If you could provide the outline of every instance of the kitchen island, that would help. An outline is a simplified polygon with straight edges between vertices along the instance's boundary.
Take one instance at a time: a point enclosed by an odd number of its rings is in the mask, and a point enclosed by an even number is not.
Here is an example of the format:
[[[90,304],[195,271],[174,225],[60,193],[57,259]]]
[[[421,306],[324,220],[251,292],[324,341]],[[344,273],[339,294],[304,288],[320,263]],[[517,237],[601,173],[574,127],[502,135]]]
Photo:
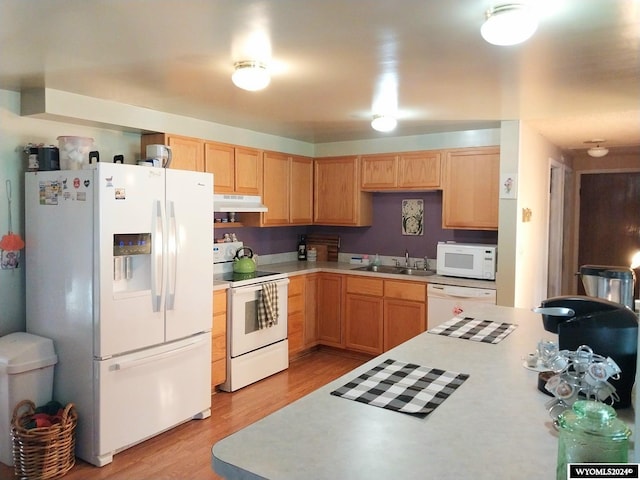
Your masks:
[[[523,368],[523,355],[534,350],[539,339],[557,340],[556,335],[544,331],[540,316],[528,310],[487,305],[464,313],[475,318],[516,324],[517,328],[499,343],[493,344],[442,336],[426,332],[377,357],[324,387],[215,444],[212,450],[212,466],[218,474],[228,479],[391,479],[499,479],[503,478],[524,479],[555,478],[557,435],[544,404],[551,398],[537,390],[537,372]],[[387,359],[466,374],[470,377],[429,415],[422,418],[334,396],[331,392]],[[619,416],[631,424],[633,420],[633,410],[618,411]]]

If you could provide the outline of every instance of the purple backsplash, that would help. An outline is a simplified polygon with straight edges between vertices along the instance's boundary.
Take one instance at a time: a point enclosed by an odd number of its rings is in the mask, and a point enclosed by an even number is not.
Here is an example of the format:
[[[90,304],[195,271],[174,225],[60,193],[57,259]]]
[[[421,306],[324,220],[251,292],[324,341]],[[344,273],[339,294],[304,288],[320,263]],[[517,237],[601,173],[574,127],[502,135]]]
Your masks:
[[[339,235],[341,240],[340,252],[377,254],[388,256],[403,256],[406,248],[412,257],[435,257],[437,241],[452,241],[468,243],[482,243],[497,244],[498,232],[492,231],[458,230],[442,229],[442,192],[438,191],[431,192],[373,193],[373,224],[369,227],[332,227],[316,226],[260,228],[256,227],[226,228],[219,224],[215,223],[215,237],[219,238],[226,232],[236,233],[237,237],[260,255],[289,252],[297,250],[298,235],[314,233]],[[424,203],[424,220],[423,235],[417,236],[402,235],[402,211],[401,207],[403,199],[422,199]]]

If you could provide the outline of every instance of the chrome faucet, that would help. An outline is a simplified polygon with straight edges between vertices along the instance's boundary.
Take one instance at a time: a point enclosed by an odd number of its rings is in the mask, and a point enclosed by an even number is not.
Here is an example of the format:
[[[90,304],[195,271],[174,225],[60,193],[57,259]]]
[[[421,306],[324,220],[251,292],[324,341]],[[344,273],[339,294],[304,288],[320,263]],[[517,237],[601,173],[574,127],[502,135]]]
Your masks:
[[[408,268],[410,267],[409,262],[409,254],[408,249],[405,249],[405,267]]]

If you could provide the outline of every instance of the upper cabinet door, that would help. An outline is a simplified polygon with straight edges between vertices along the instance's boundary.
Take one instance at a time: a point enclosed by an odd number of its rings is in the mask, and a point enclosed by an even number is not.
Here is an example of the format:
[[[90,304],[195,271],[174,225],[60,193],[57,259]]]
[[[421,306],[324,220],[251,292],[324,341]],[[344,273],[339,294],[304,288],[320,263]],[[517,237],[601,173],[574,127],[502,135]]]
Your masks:
[[[439,188],[441,184],[441,151],[424,151],[420,152],[403,153],[399,156],[398,175],[398,187],[401,189],[424,189]]]
[[[372,201],[370,193],[361,192],[359,188],[359,158],[353,156],[343,157],[320,158],[315,160],[314,183],[314,223],[326,225],[344,225],[357,226],[372,225]]]
[[[172,151],[172,160],[170,166],[171,169],[175,169],[197,171],[204,172],[204,141],[194,138],[168,135],[168,144]]]
[[[205,171],[214,174],[214,193],[230,193],[234,192],[235,186],[235,148],[230,145],[209,142],[205,142]]]
[[[397,155],[392,154],[390,155],[370,155],[362,156],[361,161],[362,165],[361,186],[363,190],[373,190],[392,189],[396,187],[398,183],[398,159]]]
[[[241,147],[235,147],[235,192],[250,195],[259,195],[261,192],[262,168],[262,154],[259,150]]]
[[[175,169],[197,171],[204,172],[204,141],[200,139],[170,134],[156,133],[154,134],[145,134],[141,136],[141,158],[146,158],[146,146],[153,144],[160,144],[169,146],[172,151],[172,160],[170,166],[171,169]]]
[[[499,179],[500,159],[499,148],[495,147],[484,148],[452,150],[447,152],[444,160],[443,189],[443,228],[487,230],[498,230]]]
[[[251,195],[260,195],[262,164],[262,156],[259,150],[212,142],[205,142],[204,149],[205,153],[204,166],[205,171],[214,174],[214,193],[235,193]]]
[[[310,225],[313,221],[313,159],[308,157],[294,156],[290,158],[290,188],[289,219],[289,224]]]
[[[286,154],[271,152],[265,152],[263,156],[263,202],[268,207],[268,211],[263,213],[262,224],[266,226],[271,225],[287,225],[289,222],[289,208],[290,200],[289,196],[290,172],[290,163],[289,158]]]
[[[441,166],[441,151],[432,151],[410,152],[394,154],[366,155],[361,158],[362,165],[361,188],[368,191],[397,191],[420,190],[431,190],[440,188]]]

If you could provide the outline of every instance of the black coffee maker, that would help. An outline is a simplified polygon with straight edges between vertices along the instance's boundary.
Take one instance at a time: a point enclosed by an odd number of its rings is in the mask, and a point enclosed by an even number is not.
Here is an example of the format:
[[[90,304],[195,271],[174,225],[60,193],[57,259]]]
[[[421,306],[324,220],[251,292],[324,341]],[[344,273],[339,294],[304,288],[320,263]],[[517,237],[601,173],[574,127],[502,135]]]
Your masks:
[[[631,391],[635,380],[638,337],[638,318],[632,310],[621,304],[602,299],[585,296],[559,296],[544,300],[536,311],[542,314],[544,327],[547,331],[558,334],[558,345],[560,350],[576,351],[581,345],[588,345],[596,354],[612,358],[621,369],[620,379],[611,381],[620,399],[612,405],[616,408],[625,408],[631,405]]]

